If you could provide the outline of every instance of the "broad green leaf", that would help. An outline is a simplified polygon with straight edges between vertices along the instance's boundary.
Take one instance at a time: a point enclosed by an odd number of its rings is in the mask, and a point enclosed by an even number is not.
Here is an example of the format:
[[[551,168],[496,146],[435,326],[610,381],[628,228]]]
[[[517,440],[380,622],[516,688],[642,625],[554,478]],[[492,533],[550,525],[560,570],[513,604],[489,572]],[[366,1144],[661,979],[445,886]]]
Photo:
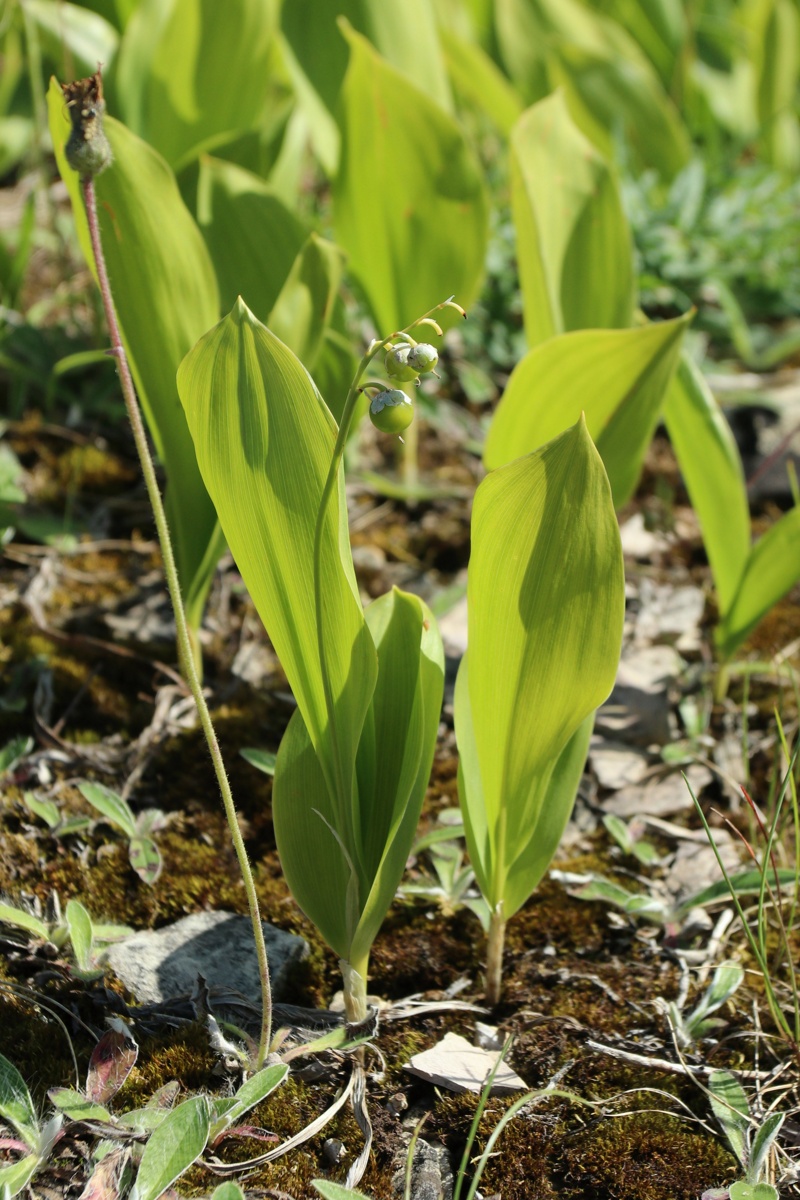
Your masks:
[[[161,153],[177,171],[201,151],[227,141],[258,124],[269,84],[269,50],[277,15],[275,0],[227,0],[223,5],[214,0],[142,0],[129,22],[120,48],[117,70],[118,91],[127,124]]]
[[[49,940],[50,932],[48,925],[36,916],[5,902],[0,902],[0,922],[10,924],[27,931],[44,941]]]
[[[756,1185],[762,1173],[769,1151],[783,1124],[786,1113],[773,1112],[766,1116],[753,1137],[747,1169],[747,1180],[752,1185]]]
[[[705,546],[723,614],[729,610],[740,582],[750,550],[750,517],[741,458],[730,428],[699,369],[685,354],[670,385],[663,411],[664,420],[693,506],[700,522]]]
[[[130,837],[134,837],[136,833],[136,822],[128,804],[119,794],[102,785],[88,782],[84,782],[78,785],[79,790],[85,799],[115,825],[121,829]]]
[[[336,112],[348,60],[347,45],[337,25],[337,18],[342,17],[377,49],[378,53],[442,109],[452,113],[453,103],[430,0],[292,0],[282,8],[282,29],[300,68],[329,111]]]
[[[244,1194],[240,1186],[232,1180],[228,1180],[216,1187],[211,1196],[211,1200],[245,1200]]]
[[[749,1124],[749,1107],[746,1095],[739,1082],[730,1072],[723,1070],[716,1070],[709,1077],[708,1083],[711,1107],[727,1138],[734,1153],[741,1164],[746,1166],[747,1150],[746,1136]]]
[[[352,54],[342,92],[342,160],[334,188],[334,225],[336,240],[348,253],[351,268],[368,298],[381,333],[389,333],[410,323],[437,304],[443,295],[454,295],[466,308],[477,293],[481,278],[487,235],[487,204],[481,169],[454,120],[379,56],[365,39],[347,27],[346,32]]]
[[[632,244],[614,173],[573,122],[562,93],[556,93],[525,111],[511,132],[511,196],[527,338],[531,347],[555,334],[579,328],[628,327],[633,314],[633,281]]]
[[[89,75],[96,71],[98,62],[108,69],[117,51],[119,37],[115,28],[101,16],[80,5],[53,0],[25,0],[26,17],[33,21],[38,28],[42,50],[55,62],[64,61],[66,51],[71,55],[73,76]]]
[[[184,360],[178,372],[178,388],[195,440],[200,467],[238,567],[283,666],[327,778],[342,811],[349,806],[356,748],[376,677],[376,657],[358,597],[346,531],[346,510],[342,494],[333,493],[323,525],[321,571],[323,649],[330,678],[336,728],[329,730],[318,643],[313,584],[313,547],[316,518],[335,440],[335,423],[305,370],[291,352],[239,300],[230,315],[207,334]]]
[[[357,762],[359,811],[356,823],[360,838],[360,866],[364,883],[360,922],[350,951],[352,963],[367,956],[402,878],[418,824],[433,759],[442,704],[444,677],[444,653],[437,625],[428,607],[417,597],[394,589],[369,605],[365,615],[378,652],[378,679],[359,746]]]
[[[70,938],[78,968],[82,971],[90,970],[93,964],[92,951],[94,937],[91,917],[85,907],[78,901],[73,899],[68,902],[65,914]]]
[[[741,1180],[737,1180],[731,1184],[727,1192],[729,1200],[779,1200],[779,1193],[776,1187],[767,1183],[752,1184]]]
[[[800,122],[798,118],[796,100],[800,76],[800,13],[793,0],[762,0],[749,9],[755,17],[753,35],[755,42],[754,64],[757,76],[756,100],[758,117],[766,156],[773,165],[786,171],[796,172],[800,163]]]
[[[621,23],[636,41],[656,68],[665,87],[669,87],[673,82],[677,56],[687,37],[687,19],[680,0],[613,0],[610,14]]]
[[[130,1193],[130,1200],[156,1200],[202,1154],[208,1139],[210,1124],[208,1101],[204,1096],[196,1096],[186,1101],[168,1113],[163,1121],[151,1135],[145,1146],[135,1183]]]
[[[445,27],[441,33],[442,46],[450,75],[454,88],[464,102],[490,118],[500,133],[507,137],[523,109],[523,102],[511,83],[485,51],[476,42],[460,37],[452,29]]]
[[[57,804],[53,801],[38,797],[32,792],[24,792],[24,802],[33,815],[38,817],[46,823],[51,830],[55,830],[61,823],[61,814]]]
[[[324,778],[299,713],[292,717],[278,754],[273,795],[275,833],[283,869],[295,899],[341,958],[361,969],[400,880],[413,840],[435,746],[443,684],[443,652],[434,619],[419,599],[395,590],[374,602],[367,611],[367,621],[377,647],[378,678],[358,749],[357,788],[353,795],[351,820],[344,825],[338,822]]]
[[[670,380],[677,364],[687,317],[625,330],[581,330],[551,338],[530,350],[513,371],[490,427],[484,450],[484,462],[491,470],[535,449],[571,425],[584,413],[589,432],[596,443],[608,474],[615,506],[620,507],[635,489]]]
[[[41,1160],[38,1154],[32,1154],[10,1165],[0,1165],[0,1200],[5,1200],[6,1196],[11,1197],[18,1195],[27,1185],[41,1165]]]
[[[269,328],[292,350],[308,370],[313,372],[333,311],[344,268],[344,256],[337,246],[312,233],[295,260],[290,270],[268,319]]]
[[[210,1135],[212,1138],[238,1121],[241,1116],[268,1097],[285,1079],[289,1070],[288,1065],[276,1064],[258,1071],[241,1085],[223,1116],[212,1122]]]
[[[323,1198],[323,1200],[370,1200],[363,1193],[328,1180],[318,1179],[312,1181],[312,1185]]]
[[[0,1054],[0,1118],[11,1124],[25,1142],[33,1149],[39,1145],[39,1125],[37,1116],[29,1090],[18,1070],[10,1061]]]
[[[35,744],[32,738],[23,736],[13,738],[0,749],[0,776],[12,771],[21,760],[33,750]]]
[[[471,559],[468,580],[469,649],[460,669],[455,708],[457,737],[461,761],[460,794],[470,856],[486,898],[493,907],[504,900],[504,916],[510,916],[509,872],[544,809],[548,783],[567,742],[612,689],[619,656],[624,608],[624,580],[621,547],[607,477],[582,420],[578,424],[537,451],[490,474],[479,486],[473,506]],[[545,819],[551,829],[557,828],[562,815],[549,812]],[[568,775],[575,771],[575,761],[569,756]],[[558,786],[563,799],[568,789]]]
[[[197,189],[197,220],[212,259],[220,289],[222,310],[228,312],[240,295],[259,319],[266,321],[308,236],[305,226],[277,195],[272,187],[257,176],[231,163],[205,156],[200,162]]]
[[[189,624],[197,629],[213,574],[224,546],[212,504],[203,486],[191,439],[177,395],[174,372],[191,346],[219,318],[219,300],[213,268],[199,231],[179,195],[173,174],[159,155],[110,116],[105,126],[115,154],[114,164],[96,180],[101,233],[118,315],[138,392],[154,443],[168,475],[165,502]],[[86,261],[94,268],[78,178],[65,162],[63,148],[70,128],[59,86],[52,80],[48,97],[51,134],[59,170],[70,194],[78,234]]]
[[[48,1097],[56,1108],[74,1121],[91,1120],[111,1123],[112,1119],[110,1112],[102,1105],[94,1102],[81,1092],[71,1088],[56,1088],[48,1090]]]
[[[129,862],[136,873],[148,886],[153,886],[160,876],[163,864],[159,849],[153,838],[138,835],[131,838],[129,845]]]
[[[800,578],[800,507],[795,507],[781,517],[754,545],[747,560],[738,589],[728,610],[714,633],[721,659],[728,660],[760,621]]]
[[[673,103],[664,90],[652,66],[623,27],[574,0],[496,0],[496,27],[501,52],[512,79],[528,101],[538,100],[559,85],[566,89],[574,121],[605,153],[611,150],[611,133],[622,127],[627,143],[643,163],[653,167],[669,178],[684,166],[690,154],[690,140]]]
[[[593,711],[580,724],[563,749],[544,788],[544,793],[539,803],[539,818],[528,833],[527,841],[522,838],[510,867],[505,894],[503,914],[510,916],[523,905],[546,873],[556,852],[572,812],[586,762],[595,716]]]

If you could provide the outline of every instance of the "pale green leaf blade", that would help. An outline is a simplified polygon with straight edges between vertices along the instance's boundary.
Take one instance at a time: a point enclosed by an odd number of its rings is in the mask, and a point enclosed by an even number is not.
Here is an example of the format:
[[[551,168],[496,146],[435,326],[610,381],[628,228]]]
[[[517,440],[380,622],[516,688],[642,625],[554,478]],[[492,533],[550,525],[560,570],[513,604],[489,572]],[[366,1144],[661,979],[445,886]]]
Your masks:
[[[393,899],[410,853],[431,769],[441,710],[444,680],[444,653],[436,621],[427,606],[417,597],[394,589],[371,604],[365,614],[378,654],[378,678],[359,746],[357,762],[358,806],[356,826],[360,834],[361,911],[359,925],[353,941],[350,961],[356,963],[365,958]]]
[[[318,1179],[312,1181],[312,1185],[323,1198],[323,1200],[369,1200],[371,1199],[360,1192],[328,1180]]]
[[[77,964],[81,971],[90,970],[92,966],[92,951],[94,935],[91,917],[85,907],[78,901],[73,899],[68,902],[65,914],[70,937]]]
[[[235,1181],[229,1180],[216,1187],[211,1196],[211,1200],[245,1200],[244,1194],[240,1186]]]
[[[530,347],[555,334],[579,328],[628,327],[633,313],[633,283],[632,243],[615,176],[606,162],[576,127],[561,93],[555,93],[524,112],[511,133],[511,193],[526,333]]]
[[[53,1088],[48,1091],[48,1097],[56,1108],[74,1121],[88,1120],[99,1121],[111,1123],[112,1119],[111,1115],[105,1107],[89,1099],[83,1093],[71,1088]]]
[[[282,8],[282,28],[298,64],[312,86],[329,110],[335,114],[348,62],[347,44],[336,22],[342,16],[376,48],[379,54],[445,111],[452,112],[453,102],[430,0],[292,0]]]
[[[244,748],[240,752],[243,758],[251,765],[271,776],[275,774],[276,757],[275,752],[263,750],[256,748]]]
[[[220,1131],[233,1125],[247,1112],[268,1097],[285,1079],[289,1070],[288,1066],[280,1063],[261,1069],[255,1073],[241,1085],[223,1116],[212,1124],[211,1137],[216,1136]]]
[[[627,330],[582,330],[554,337],[530,350],[513,371],[489,430],[484,450],[484,461],[491,470],[535,449],[571,426],[584,412],[589,433],[595,440],[610,479],[615,506],[623,504],[634,488],[678,357],[687,317]]]
[[[0,1117],[11,1124],[29,1146],[35,1148],[39,1142],[38,1119],[28,1087],[16,1067],[0,1053]]]
[[[256,126],[266,97],[269,78],[269,49],[277,18],[276,0],[228,0],[222,5],[210,0],[142,0],[129,22],[120,48],[118,64],[118,89],[127,123],[178,169],[204,149],[232,140],[235,136]]]
[[[729,1071],[718,1070],[711,1073],[708,1082],[711,1107],[725,1134],[735,1155],[742,1165],[746,1165],[747,1151],[746,1137],[749,1124],[749,1107],[746,1095],[740,1083]]]
[[[151,1135],[145,1146],[135,1183],[130,1194],[130,1200],[156,1200],[202,1154],[208,1139],[210,1124],[208,1100],[203,1096],[197,1096],[185,1101],[171,1111]]]
[[[33,934],[44,941],[49,940],[50,932],[47,924],[34,915],[5,902],[0,902],[0,923],[10,924]]]
[[[503,136],[508,137],[514,124],[522,113],[523,105],[521,98],[508,79],[478,43],[461,37],[450,28],[443,28],[440,35],[449,73],[455,90],[464,101],[489,117]]]
[[[136,822],[128,804],[119,794],[102,785],[88,782],[83,782],[78,785],[78,789],[86,800],[116,826],[123,830],[130,837],[136,836]]]
[[[723,614],[728,611],[740,582],[750,550],[750,517],[741,458],[731,430],[698,367],[685,354],[669,387],[663,413],[664,419],[691,502],[698,516],[719,599],[719,607]]]
[[[313,581],[313,547],[316,518],[335,440],[335,424],[306,371],[291,352],[239,301],[230,315],[204,337],[180,366],[177,385],[194,435],[199,463],[235,560],[289,680],[313,742],[342,811],[350,804],[352,774],[358,741],[376,675],[375,653],[357,594],[347,540],[344,498],[334,490],[323,524],[321,571],[323,642],[335,715],[335,730],[329,731],[318,644]]]
[[[344,270],[344,258],[341,250],[332,243],[312,233],[292,265],[267,322],[272,331],[293,351],[308,370],[313,372],[327,330],[331,321],[337,294]]]
[[[507,871],[532,820],[536,820],[542,779],[548,776],[569,738],[612,689],[619,657],[624,609],[624,579],[620,538],[605,470],[582,422],[539,450],[489,475],[476,492],[472,523],[472,553],[468,579],[470,711],[487,828],[493,856],[493,881],[487,900],[494,906],[502,899]],[[472,823],[473,791],[467,777],[463,804],[467,829]],[[456,707],[456,732],[460,739],[460,709]]]
[[[795,507],[785,514],[755,543],[746,562],[739,587],[728,611],[715,632],[715,638],[720,654],[724,660],[731,656],[765,615],[792,587],[800,577],[800,507]]]
[[[129,859],[131,866],[138,876],[149,886],[153,886],[157,881],[161,873],[163,865],[161,854],[156,842],[150,837],[137,835],[131,838],[129,845]]]
[[[493,820],[491,823],[484,795],[470,695],[469,678],[469,651],[463,655],[457,674],[454,697],[458,751],[458,792],[469,856],[482,895],[487,898],[492,895],[496,871],[496,851]]]
[[[13,1164],[0,1166],[0,1200],[5,1200],[6,1196],[13,1197],[21,1193],[41,1165],[41,1160],[38,1154],[31,1154]]]
[[[774,1185],[766,1183],[751,1184],[741,1180],[736,1180],[730,1186],[728,1193],[729,1200],[779,1200],[779,1192]]]
[[[770,1150],[774,1141],[782,1127],[786,1114],[779,1112],[772,1112],[766,1116],[753,1137],[747,1173],[748,1182],[753,1185],[757,1184],[761,1176]]]
[[[534,803],[540,815],[520,843],[520,847],[511,865],[505,889],[503,913],[506,918],[512,916],[527,900],[550,866],[572,812],[580,782],[586,762],[595,716],[593,711],[581,723],[565,745],[544,788],[544,795]]]
[[[259,319],[265,323],[308,236],[308,232],[302,222],[285,204],[270,185],[254,174],[232,163],[206,156],[200,161],[197,188],[197,220],[215,268],[223,311],[229,311],[240,294]]]
[[[197,340],[219,317],[219,300],[213,268],[201,236],[179,194],[173,174],[160,156],[121,124],[107,116],[105,125],[115,156],[113,165],[95,180],[101,232],[117,312],[142,407],[168,479],[165,501],[189,623],[197,628],[211,579],[224,546],[213,507],[200,476],[193,445],[177,395],[175,376],[180,361]],[[51,134],[59,170],[68,190],[84,256],[94,271],[78,177],[65,162],[63,148],[70,128],[60,87],[52,80],[48,97]]]
[[[274,831],[283,874],[295,900],[339,958],[349,961],[351,943],[359,918],[358,878],[341,840],[334,833],[337,817],[323,772],[299,710],[292,716],[278,751],[272,797]]]
[[[487,234],[487,203],[481,170],[461,131],[452,118],[377,55],[366,39],[348,30],[351,58],[342,93],[342,159],[334,190],[334,228],[337,241],[349,255],[350,266],[369,299],[380,331],[387,333],[410,323],[450,294],[466,307],[476,295],[482,274]]]
[[[61,62],[67,50],[71,56],[74,76],[89,75],[95,71],[99,61],[107,70],[116,55],[119,39],[117,31],[103,16],[77,4],[52,0],[26,0],[26,15],[38,26],[42,49],[52,61]]]

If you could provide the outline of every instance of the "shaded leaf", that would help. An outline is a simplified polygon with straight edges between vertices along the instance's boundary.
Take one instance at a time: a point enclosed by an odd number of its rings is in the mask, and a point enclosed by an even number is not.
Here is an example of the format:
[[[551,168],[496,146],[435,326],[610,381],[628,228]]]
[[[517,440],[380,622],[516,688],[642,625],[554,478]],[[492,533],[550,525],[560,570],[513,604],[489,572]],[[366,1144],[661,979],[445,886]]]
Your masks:
[[[92,949],[94,937],[91,917],[85,907],[78,901],[74,899],[68,902],[65,914],[70,938],[78,968],[82,971],[90,970],[93,965]]]
[[[160,876],[163,864],[159,848],[153,839],[143,836],[133,836],[129,844],[129,862],[136,873],[148,886],[153,886]]]
[[[245,748],[239,752],[245,760],[253,766],[269,775],[274,775],[276,760],[276,753],[269,751],[261,750],[254,748]]]
[[[795,507],[778,519],[754,545],[746,562],[739,585],[728,611],[724,613],[721,621],[715,632],[715,638],[722,660],[729,659],[760,621],[800,578],[800,507]]]
[[[9,1122],[31,1148],[37,1147],[39,1143],[39,1122],[28,1088],[16,1067],[0,1053],[0,1117]]]

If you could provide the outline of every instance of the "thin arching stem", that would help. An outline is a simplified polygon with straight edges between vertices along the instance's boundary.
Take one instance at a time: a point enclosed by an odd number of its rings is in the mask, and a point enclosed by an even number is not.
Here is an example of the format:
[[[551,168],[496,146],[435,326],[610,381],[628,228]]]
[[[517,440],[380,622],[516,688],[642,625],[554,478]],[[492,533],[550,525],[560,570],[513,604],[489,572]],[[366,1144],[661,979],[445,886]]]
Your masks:
[[[253,876],[240,828],[218,741],[203,692],[194,656],[182,598],[171,538],[144,425],[116,314],[101,241],[93,179],[83,178],[81,185],[99,286],[125,403],[157,529],[167,586],[176,622],[178,656],[181,671],[195,701],[201,726],[207,742],[244,884],[254,934],[262,996],[262,1017],[257,1062],[259,1068],[264,1064],[271,1040],[272,1004],[267,953]]]

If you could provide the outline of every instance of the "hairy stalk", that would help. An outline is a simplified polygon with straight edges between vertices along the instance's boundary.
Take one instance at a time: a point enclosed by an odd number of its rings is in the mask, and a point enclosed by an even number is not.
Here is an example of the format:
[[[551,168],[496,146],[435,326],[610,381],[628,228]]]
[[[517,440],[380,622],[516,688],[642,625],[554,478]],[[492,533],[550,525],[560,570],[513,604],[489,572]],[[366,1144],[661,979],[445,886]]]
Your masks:
[[[264,1064],[271,1040],[272,1004],[267,953],[253,876],[240,828],[218,741],[203,692],[184,609],[169,529],[134,385],[116,316],[101,240],[94,183],[91,178],[83,177],[81,186],[101,294],[125,403],[158,533],[165,575],[176,624],[178,653],[180,668],[195,701],[200,721],[209,749],[244,884],[254,934],[262,996],[262,1017],[257,1062],[259,1068]]]

